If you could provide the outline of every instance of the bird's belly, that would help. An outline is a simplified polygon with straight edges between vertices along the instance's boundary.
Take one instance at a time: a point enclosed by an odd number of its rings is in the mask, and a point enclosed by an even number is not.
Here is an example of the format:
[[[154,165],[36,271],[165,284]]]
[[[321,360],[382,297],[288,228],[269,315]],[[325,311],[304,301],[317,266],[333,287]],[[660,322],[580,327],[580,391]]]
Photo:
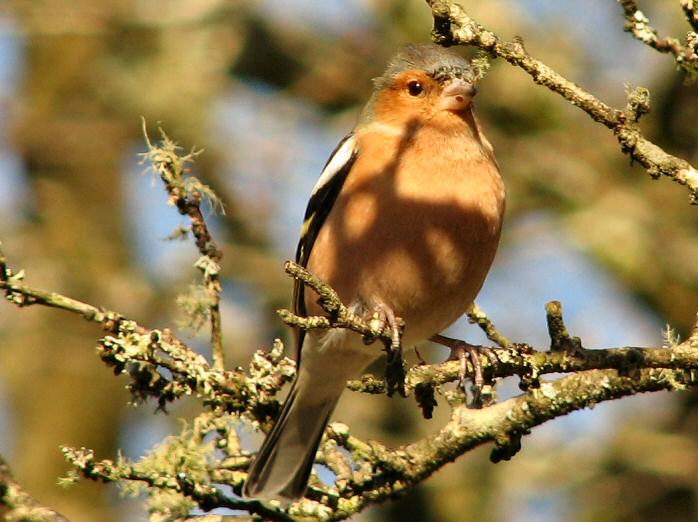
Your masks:
[[[379,304],[388,306],[407,323],[404,340],[407,344],[423,340],[444,329],[462,315],[472,303],[482,285],[495,253],[499,237],[499,225],[486,218],[477,205],[466,205],[456,201],[441,203],[437,211],[430,201],[402,201],[400,225],[396,226],[393,220],[356,219],[363,213],[354,208],[346,214],[354,216],[352,220],[330,219],[317,242],[334,240],[333,248],[322,248],[324,257],[311,256],[308,268],[336,289],[344,304],[357,304],[369,311]],[[341,204],[335,211],[342,212],[344,206],[357,205],[360,199],[352,199],[350,205]],[[314,299],[311,292],[308,296],[309,312],[318,312],[311,303]]]
[[[438,142],[438,154],[433,153],[435,149],[422,149],[435,140],[417,140],[398,158],[386,155],[376,142],[366,140],[362,142],[363,152],[355,164],[317,237],[308,262],[308,269],[333,286],[345,304],[361,305],[369,311],[379,304],[388,306],[406,322],[404,341],[410,343],[428,338],[447,327],[469,308],[481,287],[494,257],[499,238],[504,204],[504,189],[497,166],[492,157],[479,148],[462,151],[466,144],[462,140]],[[319,313],[313,292],[306,292],[308,313]],[[382,161],[370,161],[382,154]]]
[[[388,249],[363,275],[358,283],[358,298],[369,306],[375,301],[384,303],[406,321],[405,339],[407,343],[420,341],[440,332],[460,317],[470,306],[481,288],[494,256],[498,240],[496,236],[475,242],[466,237],[448,234],[440,229],[428,228],[423,230],[417,229],[410,241],[403,241],[400,248]]]

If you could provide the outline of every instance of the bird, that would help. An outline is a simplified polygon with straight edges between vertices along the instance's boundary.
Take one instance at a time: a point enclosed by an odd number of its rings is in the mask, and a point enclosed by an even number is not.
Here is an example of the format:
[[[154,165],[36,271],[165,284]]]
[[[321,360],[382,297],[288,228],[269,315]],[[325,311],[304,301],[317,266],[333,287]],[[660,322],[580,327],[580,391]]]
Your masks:
[[[484,135],[474,113],[475,75],[468,59],[435,44],[408,44],[399,50],[380,77],[374,79],[374,89],[355,126],[334,149],[314,187],[307,206],[295,260],[332,287],[353,313],[363,317],[379,316],[388,326],[395,327],[397,316],[403,320],[402,345],[409,346],[430,340],[454,349],[473,346],[440,333],[468,310],[483,284],[498,248],[505,206],[505,189],[492,146]],[[242,490],[244,499],[294,501],[304,496],[317,450],[330,417],[349,379],[353,378],[381,356],[381,350],[365,345],[359,334],[343,329],[297,331],[297,375],[280,413],[250,467]],[[323,314],[314,293],[296,280],[292,308],[298,316]]]

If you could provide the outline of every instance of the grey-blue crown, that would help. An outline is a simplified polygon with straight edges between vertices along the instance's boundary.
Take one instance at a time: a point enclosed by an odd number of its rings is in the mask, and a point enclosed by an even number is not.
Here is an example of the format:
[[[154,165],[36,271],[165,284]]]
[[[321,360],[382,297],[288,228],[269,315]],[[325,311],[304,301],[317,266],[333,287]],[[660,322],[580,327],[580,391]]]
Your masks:
[[[402,47],[389,63],[387,69],[381,77],[376,79],[376,86],[380,88],[391,82],[396,76],[407,70],[414,69],[423,70],[439,82],[454,78],[460,78],[470,81],[472,80],[472,71],[467,60],[444,48],[434,44],[411,44]]]

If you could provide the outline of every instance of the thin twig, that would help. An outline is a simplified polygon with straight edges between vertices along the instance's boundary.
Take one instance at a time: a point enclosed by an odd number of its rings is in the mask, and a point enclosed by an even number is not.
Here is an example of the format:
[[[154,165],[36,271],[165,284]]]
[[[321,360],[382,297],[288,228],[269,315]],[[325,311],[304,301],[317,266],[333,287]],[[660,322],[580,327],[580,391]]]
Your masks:
[[[483,330],[489,340],[493,342],[502,348],[510,348],[513,344],[510,340],[499,331],[491,320],[487,316],[483,310],[475,302],[467,314],[468,319],[471,323],[476,324]]]
[[[380,323],[376,321],[366,321],[351,312],[346,305],[342,303],[334,289],[300,265],[291,261],[287,261],[284,268],[287,274],[301,281],[316,292],[319,297],[319,304],[328,315],[327,317],[318,316],[302,317],[295,315],[291,311],[283,309],[277,312],[286,324],[306,329],[325,328],[346,328],[363,336],[367,340],[380,340],[391,345],[394,341],[391,325]],[[402,319],[396,318],[397,323],[404,326]]]
[[[201,151],[194,151],[185,155],[179,155],[180,148],[161,130],[162,141],[159,146],[152,145],[143,119],[143,130],[148,150],[143,156],[152,162],[152,167],[159,175],[170,197],[170,202],[175,205],[181,214],[189,217],[196,245],[202,257],[197,261],[196,266],[202,273],[209,298],[208,304],[211,326],[211,339],[214,368],[222,370],[225,366],[220,309],[220,297],[222,289],[219,276],[220,262],[223,256],[221,249],[217,246],[211,235],[201,209],[203,198],[208,197],[214,207],[223,208],[211,189],[192,176],[184,177],[188,170],[187,166]]]
[[[6,300],[20,307],[30,306],[36,304],[64,310],[78,314],[90,321],[98,323],[107,331],[114,331],[116,321],[120,316],[116,313],[71,298],[55,292],[44,291],[22,284],[23,273],[14,274],[8,265],[6,258],[0,248],[0,288],[5,294]]]
[[[562,304],[558,301],[552,301],[546,304],[546,318],[549,334],[551,341],[551,351],[564,351],[569,353],[573,353],[577,355],[584,350],[581,341],[578,337],[572,337],[569,333],[565,325],[562,315]]]
[[[688,45],[683,45],[678,39],[670,37],[659,37],[658,33],[652,25],[647,17],[639,8],[635,0],[618,0],[623,10],[626,21],[625,30],[631,33],[635,38],[658,51],[664,53],[672,54],[679,67],[688,73],[695,75],[697,73],[698,55],[695,48],[692,48]],[[692,11],[684,4],[684,10],[690,22],[693,19],[687,14]]]
[[[680,0],[680,4],[683,10],[687,20],[693,29],[693,31],[698,32],[698,2],[695,0]]]

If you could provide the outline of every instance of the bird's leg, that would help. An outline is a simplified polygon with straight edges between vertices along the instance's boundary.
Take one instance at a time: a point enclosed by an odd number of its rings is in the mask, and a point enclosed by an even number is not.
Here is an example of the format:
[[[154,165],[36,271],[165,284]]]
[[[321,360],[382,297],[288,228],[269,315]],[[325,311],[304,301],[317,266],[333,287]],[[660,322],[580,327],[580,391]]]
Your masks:
[[[406,396],[406,392],[404,388],[405,372],[404,364],[402,356],[401,339],[401,332],[402,326],[400,322],[396,317],[393,310],[383,302],[375,301],[370,321],[371,327],[378,331],[382,331],[386,326],[390,329],[391,335],[390,343],[385,342],[385,346],[387,354],[386,381],[389,397],[397,389],[401,396]]]
[[[414,351],[418,359],[419,363],[419,365],[426,365],[427,363],[425,359],[422,356],[417,347],[416,345],[414,348]]]
[[[391,342],[390,347],[393,351],[401,349],[401,328],[392,309],[383,303],[377,303],[376,309],[385,317],[385,322],[391,331]]]
[[[484,346],[468,344],[464,341],[437,334],[430,338],[431,341],[447,347],[451,350],[448,360],[458,360],[461,366],[459,375],[461,387],[465,388],[465,379],[467,376],[467,362],[469,359],[473,367],[473,373],[474,395],[473,402],[480,405],[480,394],[485,382],[482,368],[482,364],[479,357],[480,353],[484,354],[493,365],[499,362],[493,349]]]

